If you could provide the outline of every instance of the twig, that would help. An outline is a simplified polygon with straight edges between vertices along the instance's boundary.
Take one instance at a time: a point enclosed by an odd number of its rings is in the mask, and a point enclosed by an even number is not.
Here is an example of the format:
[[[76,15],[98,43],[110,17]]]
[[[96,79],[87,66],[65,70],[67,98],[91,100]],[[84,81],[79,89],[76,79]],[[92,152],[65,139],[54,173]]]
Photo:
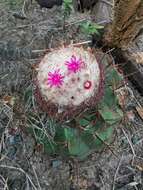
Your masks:
[[[76,22],[72,22],[65,25],[65,27],[71,26],[72,25],[77,24],[84,21],[88,21],[86,20],[88,19],[84,18],[83,19],[75,21]]]
[[[134,162],[134,158],[136,157],[136,155],[135,151],[132,145],[132,143],[129,138],[124,129],[122,127],[122,132],[123,132],[129,144],[133,154],[132,162],[132,166]]]
[[[18,168],[13,166],[4,165],[0,165],[1,168],[6,168],[20,171],[21,172],[24,174],[25,174],[26,178],[28,179],[32,186],[33,186],[34,190],[38,190],[32,181],[30,177],[22,168]]]
[[[40,185],[39,180],[37,174],[33,165],[32,166],[32,167],[35,177],[37,181],[38,186],[38,190],[42,190]]]
[[[22,12],[25,18],[27,18],[26,14],[25,13],[26,1],[27,0],[24,0],[24,2],[22,8]]]
[[[0,176],[2,180],[1,179],[1,183],[2,183],[4,187],[3,186],[3,190],[9,190],[7,182],[8,181],[8,177],[6,180],[1,174]]]
[[[87,44],[93,42],[90,40],[88,41],[81,42],[73,44],[71,45],[76,46]]]
[[[136,157],[135,151],[132,145],[132,143],[129,138],[127,134],[123,128],[122,127],[122,132],[123,132],[129,144],[132,151],[134,157]]]
[[[118,173],[123,157],[123,153],[121,157],[121,158],[118,163],[115,174],[113,179],[113,183],[112,190],[115,190],[115,183]]]
[[[32,53],[37,53],[44,52],[48,51],[47,52],[55,49],[53,48],[52,49],[48,49],[36,50],[32,50]],[[70,45],[77,46],[87,44],[93,42],[89,40],[89,41],[80,42],[78,43],[72,44]],[[54,48],[56,49],[58,48]]]
[[[103,2],[107,4],[108,5],[112,6],[113,8],[114,4],[106,0],[100,0]]]

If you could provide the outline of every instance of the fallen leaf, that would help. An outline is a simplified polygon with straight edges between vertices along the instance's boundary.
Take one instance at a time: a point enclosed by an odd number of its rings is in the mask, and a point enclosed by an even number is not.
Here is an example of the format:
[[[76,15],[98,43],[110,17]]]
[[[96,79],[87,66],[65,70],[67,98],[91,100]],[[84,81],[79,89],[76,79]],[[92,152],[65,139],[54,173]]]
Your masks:
[[[143,172],[143,164],[142,166],[138,165],[136,165],[136,167],[139,171]]]
[[[138,113],[142,120],[143,118],[143,107],[136,107],[136,109]]]
[[[13,106],[15,102],[15,97],[7,95],[3,97],[3,100],[5,104],[11,104],[9,105]]]

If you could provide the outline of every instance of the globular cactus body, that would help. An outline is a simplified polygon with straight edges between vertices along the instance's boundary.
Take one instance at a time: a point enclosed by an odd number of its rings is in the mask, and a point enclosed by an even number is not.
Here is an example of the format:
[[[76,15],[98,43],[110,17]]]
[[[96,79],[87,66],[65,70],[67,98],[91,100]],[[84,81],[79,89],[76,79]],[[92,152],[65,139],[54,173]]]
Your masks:
[[[119,74],[115,67],[113,67],[106,57],[103,58],[103,53],[97,50],[94,55],[91,50],[86,50],[81,47],[77,47],[69,46],[70,47],[61,48],[54,50],[46,54],[38,66],[38,73],[36,79],[36,83],[35,96],[39,104],[43,111],[49,113],[47,114],[53,118],[46,117],[46,126],[40,123],[41,127],[35,127],[33,132],[33,127],[30,122],[30,130],[36,139],[37,142],[43,145],[44,151],[51,155],[59,154],[66,156],[73,156],[81,160],[85,159],[90,154],[95,150],[98,151],[102,151],[105,147],[109,147],[109,143],[113,141],[114,128],[120,123],[123,117],[123,113],[119,106],[115,91],[123,82],[123,76]],[[103,68],[100,63],[102,61],[106,72],[103,72]],[[47,132],[50,132],[51,139],[47,136]],[[49,129],[47,126],[47,121],[49,118]],[[65,123],[66,120],[71,121]],[[102,95],[104,90],[104,96]],[[102,101],[98,101],[102,98]],[[104,81],[106,82],[104,86]]]
[[[104,80],[103,71],[101,67],[97,61],[95,57],[91,52],[92,51],[85,50],[81,47],[77,47],[69,46],[71,47],[61,48],[57,50],[54,50],[47,54],[45,56],[40,63],[38,69],[36,94],[36,98],[43,109],[45,111],[50,115],[56,118],[61,118],[59,119],[65,120],[70,119],[81,112],[87,109],[91,108],[96,105],[97,101],[99,100],[102,95],[103,91],[103,82]]]

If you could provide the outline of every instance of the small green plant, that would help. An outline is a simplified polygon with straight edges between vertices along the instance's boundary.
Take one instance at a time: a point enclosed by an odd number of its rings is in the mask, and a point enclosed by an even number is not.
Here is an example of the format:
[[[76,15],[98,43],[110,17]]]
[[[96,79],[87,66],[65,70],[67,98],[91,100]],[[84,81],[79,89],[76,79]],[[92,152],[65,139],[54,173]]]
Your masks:
[[[68,17],[70,15],[73,8],[73,5],[72,0],[63,0],[63,7],[64,17]]]
[[[99,25],[90,21],[87,21],[82,23],[81,22],[80,27],[82,32],[89,36],[93,35],[94,34],[100,35],[99,29],[100,30],[104,28],[104,26]]]
[[[73,8],[73,5],[72,0],[63,0],[63,5],[62,3],[63,11],[63,29],[65,32],[65,21],[70,15]]]

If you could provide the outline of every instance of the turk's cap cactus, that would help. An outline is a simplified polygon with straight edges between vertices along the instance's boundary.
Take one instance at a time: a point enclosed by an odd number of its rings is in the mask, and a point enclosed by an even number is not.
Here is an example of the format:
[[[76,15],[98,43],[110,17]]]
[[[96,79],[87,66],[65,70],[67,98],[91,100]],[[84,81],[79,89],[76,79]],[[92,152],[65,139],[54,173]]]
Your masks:
[[[35,91],[36,98],[42,109],[47,112],[51,116],[64,120],[69,119],[77,115],[83,111],[94,107],[102,96],[103,92],[104,84],[104,74],[102,66],[98,63],[96,58],[94,54],[90,51],[86,50],[81,47],[77,47],[69,46],[69,47],[57,49],[50,52],[46,54],[40,63],[38,67],[38,72],[36,80],[36,93]]]

